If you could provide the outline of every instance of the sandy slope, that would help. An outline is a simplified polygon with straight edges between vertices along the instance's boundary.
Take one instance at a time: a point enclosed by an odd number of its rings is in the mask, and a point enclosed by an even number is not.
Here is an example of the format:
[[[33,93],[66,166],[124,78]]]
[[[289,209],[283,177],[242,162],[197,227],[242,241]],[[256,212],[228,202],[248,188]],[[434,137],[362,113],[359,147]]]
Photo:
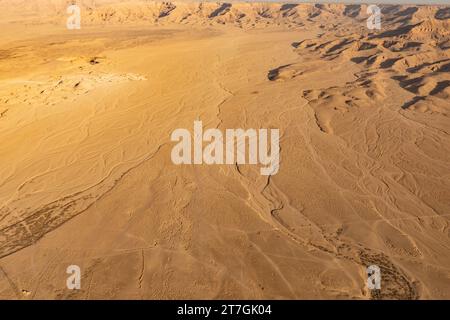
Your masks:
[[[64,27],[66,1],[40,1],[39,6],[28,1],[2,0],[0,6],[1,33],[0,46],[0,298],[28,299],[49,298],[379,298],[450,298],[450,144],[449,7],[383,6],[383,30],[371,33],[366,27],[365,6],[225,3],[82,1],[83,29],[69,32]],[[258,166],[177,166],[171,163],[171,132],[178,128],[192,128],[194,120],[202,120],[206,128],[279,128],[281,132],[281,166],[277,176],[260,176]],[[374,263],[382,269],[382,291],[367,291],[365,268]],[[81,291],[66,290],[67,265],[80,265],[83,274]]]

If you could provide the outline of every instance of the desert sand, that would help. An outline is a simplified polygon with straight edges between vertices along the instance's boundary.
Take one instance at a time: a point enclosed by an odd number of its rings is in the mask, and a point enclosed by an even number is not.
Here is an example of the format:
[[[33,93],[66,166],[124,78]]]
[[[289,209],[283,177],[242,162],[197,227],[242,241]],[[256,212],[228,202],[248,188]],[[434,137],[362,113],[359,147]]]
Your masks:
[[[315,4],[162,2],[146,1],[78,1],[81,11],[81,30],[66,29],[68,0],[0,0],[0,286],[0,299],[450,299],[450,7],[382,5],[382,30],[367,29],[367,5]],[[277,175],[261,176],[256,165],[175,165],[171,160],[171,133],[178,128],[190,128],[197,119],[207,128],[276,128],[280,130],[280,167]],[[374,264],[381,268],[381,290],[368,290],[366,268]],[[67,266],[81,266],[81,290],[67,290]]]

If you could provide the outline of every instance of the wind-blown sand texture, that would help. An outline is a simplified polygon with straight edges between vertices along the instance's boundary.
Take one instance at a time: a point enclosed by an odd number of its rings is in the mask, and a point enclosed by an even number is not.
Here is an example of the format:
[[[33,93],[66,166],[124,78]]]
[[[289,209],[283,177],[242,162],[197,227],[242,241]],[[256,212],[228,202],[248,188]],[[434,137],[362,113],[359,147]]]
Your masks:
[[[0,298],[6,299],[174,299],[220,298],[267,299],[450,299],[450,6],[382,6],[382,30],[368,30],[366,5],[164,2],[142,1],[80,1],[82,30],[65,29],[67,0],[0,0]],[[276,176],[261,176],[257,165],[175,166],[170,159],[172,130],[190,127],[199,118],[207,128],[280,128],[281,166]],[[374,263],[381,268],[382,290],[369,291],[366,287],[366,267]],[[79,264],[82,271],[81,290],[66,289],[66,267]]]

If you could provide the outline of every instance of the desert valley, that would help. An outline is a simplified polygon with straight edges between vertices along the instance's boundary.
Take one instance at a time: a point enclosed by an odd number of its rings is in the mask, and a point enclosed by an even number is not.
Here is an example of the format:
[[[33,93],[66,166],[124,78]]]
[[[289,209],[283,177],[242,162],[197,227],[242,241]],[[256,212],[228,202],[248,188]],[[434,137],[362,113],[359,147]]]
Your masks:
[[[367,28],[367,5],[234,2],[81,0],[76,2],[61,0],[0,0],[0,269],[0,299],[450,299],[450,6],[381,5],[381,30]],[[264,165],[256,161],[219,161],[214,165],[174,163],[170,157],[176,143],[170,138],[175,129],[193,128],[194,122],[220,133],[230,129],[279,130],[279,164],[267,174],[259,174]],[[67,29],[67,7],[75,3],[81,8],[81,29]],[[81,289],[67,290],[67,267],[73,265],[81,267]],[[380,266],[381,290],[368,290],[366,268],[372,265]]]

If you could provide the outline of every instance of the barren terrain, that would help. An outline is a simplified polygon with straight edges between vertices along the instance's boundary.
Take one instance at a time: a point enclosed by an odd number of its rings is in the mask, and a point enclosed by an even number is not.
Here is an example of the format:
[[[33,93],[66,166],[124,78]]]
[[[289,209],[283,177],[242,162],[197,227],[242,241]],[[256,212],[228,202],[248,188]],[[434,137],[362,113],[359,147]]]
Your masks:
[[[382,6],[382,30],[368,30],[366,5],[123,1],[77,1],[81,8],[81,30],[65,29],[67,0],[0,0],[0,251],[0,299],[450,299],[450,6]],[[192,128],[194,120],[201,120],[206,128],[280,128],[280,170],[275,176],[261,176],[256,165],[173,165],[171,133],[178,128]],[[381,268],[382,289],[371,291],[366,288],[366,267],[375,264]],[[67,266],[78,265],[82,270],[81,290],[66,289]]]

